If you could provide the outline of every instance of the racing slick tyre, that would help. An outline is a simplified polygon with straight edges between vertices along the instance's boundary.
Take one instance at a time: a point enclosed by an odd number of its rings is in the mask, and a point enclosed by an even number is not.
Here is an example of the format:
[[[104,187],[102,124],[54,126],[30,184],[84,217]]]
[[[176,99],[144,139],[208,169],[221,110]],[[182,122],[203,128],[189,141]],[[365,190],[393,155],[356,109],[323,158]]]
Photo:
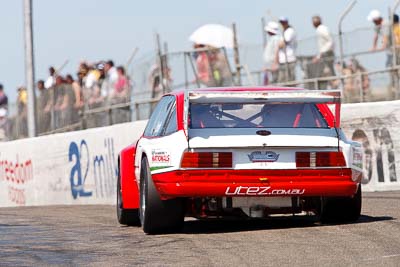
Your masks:
[[[339,223],[354,222],[358,220],[361,214],[362,198],[362,191],[361,186],[359,184],[357,192],[353,197],[330,197],[322,198],[321,202],[320,219],[321,223]]]
[[[118,172],[117,191],[117,218],[119,223],[124,225],[133,226],[140,226],[139,209],[124,209],[123,207],[122,194],[121,185],[120,172]]]
[[[151,234],[177,232],[182,229],[184,221],[184,204],[182,199],[161,200],[158,192],[155,187],[154,183],[152,179],[147,158],[143,157],[141,162],[140,183],[140,219],[144,233]]]

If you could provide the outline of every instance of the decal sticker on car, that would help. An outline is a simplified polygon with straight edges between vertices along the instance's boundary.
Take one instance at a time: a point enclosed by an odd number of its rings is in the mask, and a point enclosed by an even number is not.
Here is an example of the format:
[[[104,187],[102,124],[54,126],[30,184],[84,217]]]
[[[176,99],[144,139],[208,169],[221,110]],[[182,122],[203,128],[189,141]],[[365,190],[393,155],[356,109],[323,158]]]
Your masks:
[[[264,151],[266,152],[259,151],[255,151],[247,155],[249,156],[250,161],[255,162],[274,162],[278,160],[280,154],[278,154],[272,151]]]
[[[155,164],[163,166],[165,166],[165,164],[170,164],[171,160],[171,154],[169,151],[161,149],[153,149],[151,153],[151,155],[152,163]]]
[[[302,195],[305,193],[305,189],[273,189],[272,190],[270,186],[242,186],[232,187],[228,186],[225,191],[225,195],[229,196],[233,196],[233,195],[237,196],[241,195],[246,196],[256,196],[277,195]]]
[[[155,149],[151,150],[151,157],[150,170],[152,173],[172,167],[171,160],[171,153],[169,150],[165,149]]]

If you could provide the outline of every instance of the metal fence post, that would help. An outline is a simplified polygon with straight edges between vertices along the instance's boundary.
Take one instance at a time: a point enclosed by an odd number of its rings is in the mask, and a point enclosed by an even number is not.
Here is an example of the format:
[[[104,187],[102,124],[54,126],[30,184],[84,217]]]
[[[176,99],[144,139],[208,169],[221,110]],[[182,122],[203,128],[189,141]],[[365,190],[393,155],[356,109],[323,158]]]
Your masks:
[[[187,57],[188,53],[186,52],[184,52],[184,67],[185,83],[185,89],[188,89],[189,85],[188,77],[187,62]]]
[[[162,89],[163,94],[165,94],[164,80],[163,61],[161,47],[160,35],[157,32],[155,36],[156,45],[157,57],[158,57],[157,61],[159,68],[160,81],[160,85]],[[151,97],[154,98],[155,96]]]
[[[32,15],[32,0],[24,0],[24,23],[25,61],[25,70],[27,87],[27,95],[28,99],[27,108],[27,116],[28,136],[32,137],[36,136],[36,109],[35,104],[36,100],[35,93],[35,88],[34,79],[35,81],[34,72],[34,56],[33,52],[34,48],[33,36]]]
[[[241,67],[240,63],[239,50],[237,38],[236,24],[234,23],[232,24],[233,36],[234,54],[234,59],[236,67],[236,76],[238,85],[241,85]]]
[[[261,18],[262,34],[263,47],[264,49],[267,43],[267,39],[266,35],[265,30],[264,31],[266,25],[265,18],[263,17]]]
[[[344,19],[354,6],[356,4],[357,0],[353,0],[345,9],[341,15],[339,19],[338,25],[339,41],[340,58],[341,70],[345,69],[344,68],[344,57],[343,44],[343,40],[342,23]],[[343,95],[344,84],[343,77],[342,79],[343,74],[341,72],[340,76],[341,76],[340,82],[341,81],[341,92]]]
[[[139,109],[139,104],[137,103],[133,104],[135,105],[135,114],[136,120],[137,122],[140,118]]]

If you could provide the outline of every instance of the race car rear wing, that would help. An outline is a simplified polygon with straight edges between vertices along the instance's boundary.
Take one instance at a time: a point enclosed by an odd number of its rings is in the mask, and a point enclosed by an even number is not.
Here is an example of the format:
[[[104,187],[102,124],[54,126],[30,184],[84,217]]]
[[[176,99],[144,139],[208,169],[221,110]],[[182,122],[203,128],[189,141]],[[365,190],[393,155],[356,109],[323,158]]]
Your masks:
[[[185,110],[184,119],[185,131],[187,126],[189,106],[190,103],[216,103],[214,104],[223,103],[307,103],[324,104],[319,107],[327,109],[327,105],[333,114],[332,122],[330,124],[331,127],[336,129],[340,128],[341,94],[339,90],[327,90],[323,91],[309,90],[279,90],[269,91],[261,90],[247,91],[244,89],[239,91],[214,88],[214,89],[187,90],[185,97]],[[321,112],[329,112],[326,110],[321,110]]]
[[[317,91],[305,90],[300,90],[268,91],[269,92],[261,91],[213,91],[200,90],[196,91],[188,91],[188,97],[191,103],[216,103],[220,102],[227,103],[265,103],[269,102],[280,103],[308,103],[331,104],[340,104],[341,100],[340,95],[340,91],[336,90]]]

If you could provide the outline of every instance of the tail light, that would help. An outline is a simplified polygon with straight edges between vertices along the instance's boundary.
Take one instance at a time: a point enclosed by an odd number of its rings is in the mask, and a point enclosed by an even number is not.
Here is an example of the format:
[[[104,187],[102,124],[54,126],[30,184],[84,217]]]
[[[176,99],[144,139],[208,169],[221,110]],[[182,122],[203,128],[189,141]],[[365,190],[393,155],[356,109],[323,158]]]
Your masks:
[[[341,151],[335,151],[331,152],[296,152],[296,167],[301,168],[305,168],[326,167],[342,167],[346,166],[344,155]]]
[[[232,168],[232,152],[184,152],[181,163],[181,168]]]

